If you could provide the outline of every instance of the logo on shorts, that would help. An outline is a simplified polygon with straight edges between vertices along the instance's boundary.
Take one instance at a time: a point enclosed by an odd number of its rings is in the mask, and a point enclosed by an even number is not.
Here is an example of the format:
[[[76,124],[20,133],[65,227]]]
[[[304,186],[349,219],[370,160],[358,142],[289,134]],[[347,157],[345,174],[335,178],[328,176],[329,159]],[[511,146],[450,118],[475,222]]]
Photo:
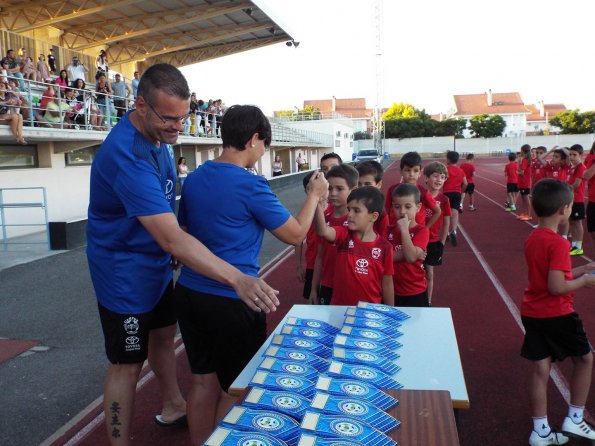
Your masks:
[[[379,259],[381,255],[382,250],[380,249],[382,248],[372,248],[372,255],[373,259]]]
[[[137,334],[139,327],[138,319],[134,317],[130,317],[126,319],[125,320],[123,325],[126,333],[126,334],[131,335]]]
[[[141,350],[141,346],[139,344],[140,340],[139,337],[135,336],[129,336],[125,338],[125,344],[126,342],[125,350],[126,352],[139,351]]]

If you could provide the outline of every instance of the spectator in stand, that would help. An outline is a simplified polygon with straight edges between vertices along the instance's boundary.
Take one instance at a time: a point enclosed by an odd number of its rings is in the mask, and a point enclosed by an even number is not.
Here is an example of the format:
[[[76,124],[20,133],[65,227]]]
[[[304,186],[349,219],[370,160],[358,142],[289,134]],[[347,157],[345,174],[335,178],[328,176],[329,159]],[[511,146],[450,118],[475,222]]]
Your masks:
[[[53,100],[54,96],[56,95],[56,91],[54,86],[48,85],[46,89],[42,94],[40,102],[39,107],[35,114],[35,118],[38,122],[42,118],[45,113],[48,103]]]
[[[8,76],[16,78],[18,81],[20,90],[25,92],[25,86],[22,71],[21,73],[20,61],[17,60],[14,55],[14,50],[8,49],[6,57],[2,60],[7,62],[8,66]]]
[[[132,92],[134,99],[135,97],[136,100],[138,87],[140,80],[139,72],[135,70],[134,74],[134,78],[131,82]]]
[[[66,69],[68,73],[68,77],[73,80],[73,85],[75,80],[79,79],[86,80],[86,76],[85,73],[89,71],[87,67],[85,67],[83,63],[78,60],[80,59],[76,56],[73,56],[71,64],[68,65]]]
[[[44,54],[40,54],[38,57],[38,60],[36,68],[37,68],[37,76],[39,81],[49,83],[51,82],[50,72],[47,64],[46,63]]]
[[[73,91],[75,92],[75,105],[74,103],[75,115],[73,121],[75,125],[82,126],[86,126],[85,117],[86,115],[90,117],[89,110],[87,106],[90,102],[90,92],[86,91],[86,85],[84,79],[76,79],[73,83],[74,87]]]
[[[65,90],[63,101],[69,108],[65,113],[63,120],[65,124],[65,128],[74,128],[75,124],[75,119],[77,115],[78,110],[82,109],[82,105],[77,101],[76,96],[76,91],[70,87]]]
[[[102,117],[101,126],[107,126],[107,122],[112,117],[108,115],[111,113],[111,102],[109,97],[113,92],[105,74],[100,74],[97,81],[95,89],[97,94],[97,103]]]
[[[27,100],[24,96],[20,91],[18,87],[15,79],[9,79],[7,85],[7,93],[10,98],[14,99],[17,110],[15,111],[23,115],[23,120],[26,121],[29,119],[29,104]]]
[[[6,85],[8,84],[9,68],[9,63],[7,59],[5,58],[4,57],[0,63],[1,68],[0,71],[0,82]]]
[[[60,92],[63,94],[66,88],[70,86],[69,84],[69,80],[67,71],[63,69],[64,70],[60,70],[59,77],[55,79],[55,84],[59,85],[60,87]]]
[[[43,117],[36,116],[37,121],[43,126],[47,127],[56,128],[62,128],[67,112],[71,111],[71,107],[61,98],[56,96],[52,100],[48,102],[45,113],[44,113]],[[68,90],[71,91],[70,87]]]
[[[280,155],[276,155],[273,164],[273,177],[283,175],[283,166]]]
[[[115,81],[110,85],[113,91],[114,97],[113,101],[117,112],[117,117],[120,118],[126,113],[127,109],[127,98],[130,92],[129,88],[125,81],[122,79],[120,74],[115,74]]]
[[[21,71],[22,71],[24,79],[36,81],[38,80],[37,75],[37,71],[33,60],[30,56],[26,56],[23,60]]]
[[[53,53],[53,49],[50,49],[49,52],[50,52],[48,55],[48,63],[51,75],[54,75],[57,70],[55,64],[55,57]]]
[[[99,80],[100,75],[102,74],[106,76],[107,79],[109,68],[108,63],[108,59],[107,54],[105,50],[101,50],[99,54],[96,59],[96,65],[97,71],[95,77],[96,80]]]
[[[0,123],[7,123],[10,125],[11,131],[17,143],[24,145],[28,143],[24,140],[23,133],[23,116],[15,110],[16,101],[12,98],[9,98],[6,92],[6,86],[4,83],[0,83]]]
[[[192,92],[190,100],[190,105],[189,107],[190,113],[188,117],[184,123],[183,134],[186,135],[192,134],[197,137],[198,131],[198,127],[196,122],[197,118],[197,113],[198,103],[195,92]]]

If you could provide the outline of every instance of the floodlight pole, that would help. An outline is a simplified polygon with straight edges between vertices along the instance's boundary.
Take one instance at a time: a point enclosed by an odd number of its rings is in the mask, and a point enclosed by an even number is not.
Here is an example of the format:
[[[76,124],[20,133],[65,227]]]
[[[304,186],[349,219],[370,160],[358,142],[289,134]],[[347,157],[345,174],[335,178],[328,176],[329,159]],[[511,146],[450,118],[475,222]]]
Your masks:
[[[382,8],[383,0],[375,0],[374,7],[374,14],[376,41],[376,49],[375,56],[376,64],[375,77],[376,101],[374,109],[373,124],[373,134],[374,148],[384,157],[383,142],[383,129],[384,123],[381,114],[382,94],[383,72],[382,44],[383,38],[382,19],[383,21]]]

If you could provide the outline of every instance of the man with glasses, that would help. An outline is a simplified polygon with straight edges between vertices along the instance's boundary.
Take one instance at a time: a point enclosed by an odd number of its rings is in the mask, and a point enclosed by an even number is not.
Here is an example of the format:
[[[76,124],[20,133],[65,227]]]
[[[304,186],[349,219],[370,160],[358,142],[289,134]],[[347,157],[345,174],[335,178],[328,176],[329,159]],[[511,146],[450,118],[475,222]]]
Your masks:
[[[89,70],[82,62],[81,63],[76,55],[72,59],[72,63],[68,65],[66,69],[68,73],[69,78],[72,83],[76,82],[77,79],[81,79],[86,82],[86,74]]]
[[[190,94],[187,82],[179,70],[169,64],[155,64],[145,72],[139,83],[135,110],[128,112],[112,130],[102,145],[92,165],[87,240],[87,254],[91,275],[97,298],[109,364],[104,390],[104,406],[108,436],[111,445],[129,445],[136,383],[143,363],[147,357],[162,390],[162,412],[154,418],[161,427],[185,423],[186,406],[176,381],[176,366],[173,343],[176,327],[172,296],[172,273],[170,264],[183,263],[186,267],[232,287],[249,308],[255,311],[273,312],[279,304],[275,291],[260,279],[248,276],[212,254],[203,244],[181,229],[174,214],[176,176],[172,146],[176,141],[189,112]]]

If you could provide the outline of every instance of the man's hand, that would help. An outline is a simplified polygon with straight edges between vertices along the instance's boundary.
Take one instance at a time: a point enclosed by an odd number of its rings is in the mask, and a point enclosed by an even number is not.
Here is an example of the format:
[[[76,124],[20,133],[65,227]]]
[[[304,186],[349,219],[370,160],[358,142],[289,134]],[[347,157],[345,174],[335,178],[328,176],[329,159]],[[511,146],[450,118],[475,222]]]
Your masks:
[[[232,284],[232,286],[242,301],[251,309],[258,312],[263,311],[269,313],[276,310],[279,303],[277,296],[280,292],[270,287],[264,280],[243,274],[241,274]]]
[[[324,197],[328,192],[328,182],[325,177],[323,173],[319,171],[315,172],[309,180],[308,189],[308,193],[313,193],[320,198]]]

